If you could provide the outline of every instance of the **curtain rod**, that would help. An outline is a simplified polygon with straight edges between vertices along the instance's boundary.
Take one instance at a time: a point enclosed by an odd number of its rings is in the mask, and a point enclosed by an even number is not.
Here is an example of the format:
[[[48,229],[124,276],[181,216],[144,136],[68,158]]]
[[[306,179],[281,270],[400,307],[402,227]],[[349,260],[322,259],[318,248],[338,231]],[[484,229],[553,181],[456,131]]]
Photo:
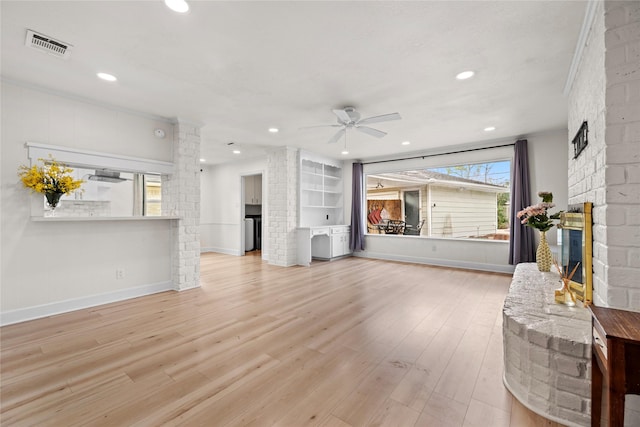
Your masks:
[[[417,156],[403,158],[383,160],[367,162],[362,162],[363,165],[383,163],[399,161],[407,160],[420,159],[424,159],[429,157],[433,157],[445,155],[456,154],[477,151],[481,150],[499,148],[511,146],[515,146],[515,143],[510,143],[506,144],[492,146],[468,149],[449,152],[433,154],[429,154]]]

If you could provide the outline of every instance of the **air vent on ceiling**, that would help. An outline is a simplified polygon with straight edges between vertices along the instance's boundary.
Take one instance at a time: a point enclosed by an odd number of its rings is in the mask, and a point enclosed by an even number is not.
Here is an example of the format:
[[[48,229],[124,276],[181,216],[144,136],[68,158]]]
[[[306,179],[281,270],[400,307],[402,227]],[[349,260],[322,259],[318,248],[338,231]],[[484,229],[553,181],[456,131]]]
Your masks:
[[[26,40],[25,42],[26,46],[66,59],[70,56],[70,52],[73,46],[69,44],[52,38],[43,34],[31,30],[27,30]]]

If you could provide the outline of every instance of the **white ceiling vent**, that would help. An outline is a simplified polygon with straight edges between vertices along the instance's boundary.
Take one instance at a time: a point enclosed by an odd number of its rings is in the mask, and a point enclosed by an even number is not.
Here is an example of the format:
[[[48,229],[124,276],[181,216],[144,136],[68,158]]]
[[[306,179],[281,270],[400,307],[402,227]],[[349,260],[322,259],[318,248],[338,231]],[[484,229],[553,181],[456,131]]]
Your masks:
[[[70,52],[73,46],[69,44],[52,38],[43,34],[31,30],[27,30],[25,45],[41,51],[46,52],[52,55],[66,59],[70,56]]]

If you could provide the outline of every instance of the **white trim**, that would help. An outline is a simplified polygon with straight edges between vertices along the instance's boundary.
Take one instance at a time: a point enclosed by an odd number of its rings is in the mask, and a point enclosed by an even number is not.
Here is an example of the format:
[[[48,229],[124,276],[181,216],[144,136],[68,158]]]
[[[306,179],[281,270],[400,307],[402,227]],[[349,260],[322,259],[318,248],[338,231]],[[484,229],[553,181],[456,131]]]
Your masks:
[[[576,46],[563,91],[563,95],[567,96],[573,84],[580,62],[581,62],[583,53],[589,33],[595,17],[595,13],[599,0],[595,1],[588,1],[584,17]]]
[[[501,265],[480,263],[468,262],[444,259],[435,259],[411,256],[397,255],[385,253],[379,253],[366,251],[356,252],[351,255],[364,258],[375,259],[404,262],[456,268],[482,271],[491,272],[513,274],[515,267],[510,265]]]
[[[33,142],[26,142],[25,145],[28,150],[28,157],[32,162],[41,159],[47,159],[51,154],[57,161],[71,166],[104,169],[111,169],[124,172],[143,173],[166,175],[171,175],[175,166],[170,162],[118,155],[109,153],[98,152],[66,147]]]
[[[515,391],[515,389],[510,386],[506,378],[506,374],[503,372],[503,384],[512,395],[524,406],[528,409],[544,418],[568,427],[585,427],[581,424],[578,424],[565,419],[560,418],[552,415],[530,404],[526,399],[522,399],[521,395]]]
[[[115,302],[172,290],[176,290],[171,281],[145,285],[137,287],[124,289],[105,293],[66,300],[27,308],[12,310],[0,313],[0,326],[2,326],[69,312]]]

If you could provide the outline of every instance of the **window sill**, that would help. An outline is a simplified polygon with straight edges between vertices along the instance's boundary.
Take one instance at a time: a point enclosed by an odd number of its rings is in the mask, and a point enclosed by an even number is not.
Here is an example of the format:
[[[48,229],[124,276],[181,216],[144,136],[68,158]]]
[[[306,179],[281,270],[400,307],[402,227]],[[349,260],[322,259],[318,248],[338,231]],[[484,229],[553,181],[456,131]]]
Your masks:
[[[365,236],[370,236],[390,238],[397,238],[399,237],[404,238],[438,240],[450,241],[484,243],[486,242],[494,244],[508,244],[509,240],[486,239],[472,238],[464,238],[442,237],[419,236],[417,235],[391,234],[386,234],[366,233]]]

